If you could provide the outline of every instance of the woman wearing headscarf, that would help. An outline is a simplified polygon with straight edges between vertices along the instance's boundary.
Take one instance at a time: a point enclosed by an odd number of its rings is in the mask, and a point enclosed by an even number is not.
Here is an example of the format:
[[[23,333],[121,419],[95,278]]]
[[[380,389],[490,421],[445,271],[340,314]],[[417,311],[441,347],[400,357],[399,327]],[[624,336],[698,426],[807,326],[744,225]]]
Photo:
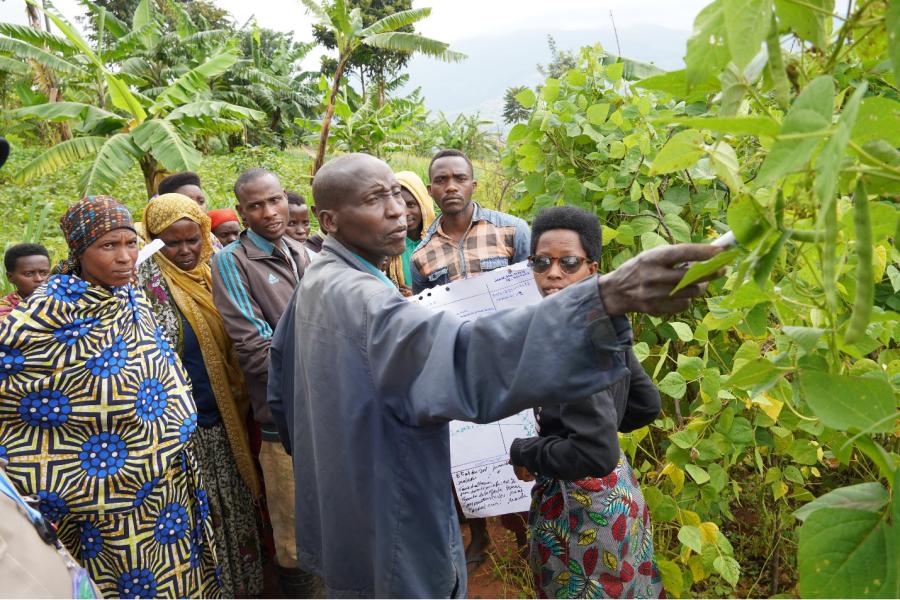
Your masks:
[[[249,412],[249,401],[234,350],[212,298],[209,259],[213,251],[210,241],[210,218],[187,196],[173,193],[159,196],[146,206],[142,219],[147,242],[157,238],[164,242],[162,249],[138,268],[138,276],[157,320],[188,372],[197,409],[197,429],[193,434],[214,526],[224,597],[258,596],[262,592],[261,535],[257,507],[261,492],[260,482],[253,459],[245,423]]]
[[[60,222],[71,255],[38,290],[0,325],[0,440],[9,461],[8,474],[22,492],[37,496],[42,514],[57,524],[60,539],[87,570],[105,597],[211,597],[219,594],[207,495],[201,487],[190,439],[198,421],[187,375],[159,327],[142,292],[131,284],[137,255],[137,238],[129,211],[112,197],[87,197],[69,207]]]
[[[411,256],[421,239],[424,232],[428,230],[435,218],[435,214],[432,199],[420,177],[411,171],[402,171],[394,174],[401,187],[401,194],[406,205],[407,235],[405,250],[403,254],[390,259],[387,269],[388,276],[398,287],[405,296],[412,296],[410,265]]]

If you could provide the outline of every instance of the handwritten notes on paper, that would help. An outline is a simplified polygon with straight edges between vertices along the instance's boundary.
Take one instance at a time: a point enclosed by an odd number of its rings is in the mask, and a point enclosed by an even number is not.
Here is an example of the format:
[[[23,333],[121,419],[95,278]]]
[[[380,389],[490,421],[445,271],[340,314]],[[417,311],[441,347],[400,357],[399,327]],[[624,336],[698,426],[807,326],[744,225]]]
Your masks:
[[[539,301],[541,297],[530,270],[524,262],[482,274],[476,277],[456,281],[448,285],[432,288],[410,299],[414,302],[435,310],[450,311],[463,319],[473,319],[505,309],[525,306]]]
[[[468,517],[484,517],[528,511],[530,503],[530,492],[534,482],[522,482],[515,476],[512,466],[508,464],[510,447],[514,439],[536,436],[536,429],[532,411],[528,410],[494,423],[480,425],[456,420],[450,424],[451,474],[463,512]]]
[[[485,517],[527,511],[530,504],[530,492],[534,482],[522,482],[516,478],[512,466],[508,464],[510,447],[514,439],[537,435],[532,411],[528,410],[498,422],[480,425],[461,421],[452,421],[450,427],[451,475],[464,513],[468,517]],[[434,310],[449,311],[464,319],[480,318],[502,310],[525,306],[538,302],[541,298],[532,273],[527,264],[523,262],[429,290],[409,300]]]

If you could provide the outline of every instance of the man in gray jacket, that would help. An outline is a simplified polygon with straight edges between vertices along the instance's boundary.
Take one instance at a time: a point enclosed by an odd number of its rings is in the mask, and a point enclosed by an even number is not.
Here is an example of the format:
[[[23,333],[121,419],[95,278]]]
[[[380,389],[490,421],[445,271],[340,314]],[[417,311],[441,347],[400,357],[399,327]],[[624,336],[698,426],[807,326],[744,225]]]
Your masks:
[[[616,331],[627,326],[625,312],[669,313],[684,310],[703,287],[695,285],[669,296],[685,271],[674,264],[708,259],[719,250],[705,245],[685,245],[654,249],[627,262],[615,271],[577,284],[533,306],[467,322],[450,314],[431,311],[406,301],[377,267],[383,257],[402,253],[406,241],[405,208],[397,181],[386,163],[362,153],[334,158],[317,173],[312,187],[321,225],[328,233],[320,257],[307,271],[277,329],[272,343],[268,395],[273,419],[292,441],[295,474],[299,565],[323,576],[330,597],[466,597],[467,583],[460,533],[451,492],[448,421],[458,419],[479,422],[495,421],[529,407],[588,396],[615,383],[627,373]]]

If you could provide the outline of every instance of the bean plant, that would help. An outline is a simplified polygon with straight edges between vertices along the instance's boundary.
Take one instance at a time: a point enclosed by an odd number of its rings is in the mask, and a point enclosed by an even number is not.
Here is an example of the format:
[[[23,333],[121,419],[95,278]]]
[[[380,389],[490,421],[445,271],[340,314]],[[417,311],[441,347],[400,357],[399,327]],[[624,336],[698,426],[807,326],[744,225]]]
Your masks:
[[[686,51],[686,69],[633,81],[621,61],[609,65],[601,46],[582,48],[575,68],[515,97],[532,115],[510,130],[502,162],[515,187],[514,211],[529,217],[548,205],[573,204],[595,212],[603,223],[602,269],[612,269],[642,250],[665,244],[709,241],[731,229],[740,244],[688,270],[683,285],[724,267],[728,275],[712,283],[705,299],[675,318],[635,317],[635,351],[664,394],[664,411],[652,426],[623,437],[623,446],[639,472],[654,521],[657,556],[665,589],[673,596],[800,595],[807,597],[900,597],[900,517],[897,401],[900,394],[900,241],[897,199],[900,195],[900,38],[900,2],[852,1],[837,15],[832,0],[715,0],[698,13]]]

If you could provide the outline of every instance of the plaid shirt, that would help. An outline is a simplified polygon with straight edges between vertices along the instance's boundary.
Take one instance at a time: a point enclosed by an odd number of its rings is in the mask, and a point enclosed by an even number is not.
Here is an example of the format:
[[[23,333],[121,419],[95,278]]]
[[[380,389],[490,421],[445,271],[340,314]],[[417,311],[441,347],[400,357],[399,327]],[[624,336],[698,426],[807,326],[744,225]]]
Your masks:
[[[442,217],[438,217],[425,234],[412,256],[410,266],[414,293],[437,286],[526,260],[530,251],[530,228],[524,220],[507,214],[483,208],[474,202],[474,208],[471,224],[461,240],[457,241],[446,235],[441,228]]]

